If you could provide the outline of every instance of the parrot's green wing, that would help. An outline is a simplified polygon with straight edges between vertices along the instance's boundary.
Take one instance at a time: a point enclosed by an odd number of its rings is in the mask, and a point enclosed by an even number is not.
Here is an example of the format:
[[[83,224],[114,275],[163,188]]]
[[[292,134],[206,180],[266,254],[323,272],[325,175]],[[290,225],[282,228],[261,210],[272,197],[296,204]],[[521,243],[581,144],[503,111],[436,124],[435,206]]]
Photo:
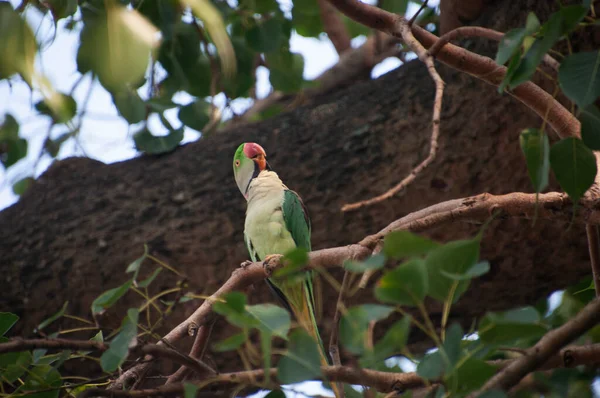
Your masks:
[[[310,238],[311,234],[311,225],[307,210],[297,193],[291,190],[284,190],[284,198],[282,207],[284,220],[287,228],[296,244],[296,246],[311,251],[311,242]]]

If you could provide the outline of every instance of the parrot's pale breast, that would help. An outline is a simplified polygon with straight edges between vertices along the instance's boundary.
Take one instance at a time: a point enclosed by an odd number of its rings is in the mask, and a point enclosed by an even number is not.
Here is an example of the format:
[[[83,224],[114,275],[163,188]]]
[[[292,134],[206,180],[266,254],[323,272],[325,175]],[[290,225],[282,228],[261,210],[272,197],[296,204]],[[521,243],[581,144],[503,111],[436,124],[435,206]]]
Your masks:
[[[248,202],[245,224],[245,234],[250,241],[259,258],[263,259],[269,254],[284,254],[297,246],[286,227],[282,211],[285,186],[274,171],[264,171],[252,181],[249,189]]]

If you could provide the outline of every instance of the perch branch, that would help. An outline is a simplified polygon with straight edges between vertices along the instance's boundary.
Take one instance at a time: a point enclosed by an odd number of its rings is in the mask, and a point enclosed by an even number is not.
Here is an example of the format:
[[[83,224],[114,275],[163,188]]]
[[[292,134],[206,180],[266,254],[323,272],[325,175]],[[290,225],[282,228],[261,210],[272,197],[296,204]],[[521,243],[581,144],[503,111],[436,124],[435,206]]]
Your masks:
[[[215,322],[214,320],[206,327],[200,328],[197,334],[189,355],[193,358],[196,358],[200,360],[203,358]],[[168,378],[165,384],[169,384],[181,381],[185,379],[191,370],[183,364],[179,369]]]
[[[481,388],[480,392],[471,394],[470,397],[476,397],[482,392],[494,389],[499,389],[507,391],[521,380],[525,376],[547,362],[557,352],[564,346],[578,337],[596,325],[600,320],[600,299],[596,299],[587,305],[573,318],[559,328],[552,330],[542,337],[536,345],[527,350],[527,354],[516,359],[493,377]]]

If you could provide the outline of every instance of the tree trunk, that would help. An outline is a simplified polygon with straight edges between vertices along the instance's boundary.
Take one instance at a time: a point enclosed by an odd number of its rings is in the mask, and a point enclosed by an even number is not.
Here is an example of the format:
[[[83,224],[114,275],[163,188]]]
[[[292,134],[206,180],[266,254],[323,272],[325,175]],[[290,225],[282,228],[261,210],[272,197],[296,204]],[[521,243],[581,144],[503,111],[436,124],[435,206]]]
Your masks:
[[[189,276],[190,289],[199,294],[212,294],[247,256],[242,237],[245,203],[232,178],[232,155],[240,142],[257,141],[266,149],[270,163],[287,185],[301,194],[313,219],[313,249],[354,243],[403,215],[442,201],[482,193],[502,194],[517,191],[532,191],[517,136],[523,128],[541,126],[541,120],[521,104],[493,88],[463,74],[438,66],[446,83],[438,158],[406,191],[378,205],[349,213],[340,212],[341,205],[381,194],[400,180],[428,154],[433,86],[424,66],[416,60],[378,79],[357,84],[319,98],[267,121],[231,128],[162,156],[145,156],[109,165],[83,158],[72,158],[55,163],[35,184],[18,203],[0,213],[0,266],[4,271],[0,293],[0,311],[12,311],[23,317],[16,330],[28,336],[39,322],[69,301],[69,314],[87,316],[94,297],[126,280],[125,267],[142,254],[146,243],[150,252]],[[564,288],[590,274],[584,226],[541,220],[533,226],[530,220],[494,220],[485,233],[481,257],[491,263],[491,272],[475,281],[451,316],[466,323],[483,313],[532,303],[555,290]],[[544,21],[551,1],[537,2],[505,0],[486,7],[475,24],[503,30],[524,24],[527,4],[536,3],[538,16]],[[473,235],[480,226],[455,224],[430,232],[435,239],[452,240]],[[323,328],[327,337],[337,292],[323,282]],[[102,323],[118,327],[124,309],[139,303],[139,297],[131,292]],[[180,305],[165,323],[176,325],[199,304],[199,299]],[[231,354],[212,357],[221,372],[238,367]],[[162,271],[152,291],[173,286],[178,276]],[[251,296],[253,303],[272,300],[267,286],[259,283]],[[494,45],[471,39],[471,47],[488,55]],[[225,337],[232,331],[219,320],[212,341]],[[373,301],[370,288],[352,298],[353,303]],[[439,317],[440,307],[429,306],[433,317]],[[146,263],[143,275],[153,271]]]

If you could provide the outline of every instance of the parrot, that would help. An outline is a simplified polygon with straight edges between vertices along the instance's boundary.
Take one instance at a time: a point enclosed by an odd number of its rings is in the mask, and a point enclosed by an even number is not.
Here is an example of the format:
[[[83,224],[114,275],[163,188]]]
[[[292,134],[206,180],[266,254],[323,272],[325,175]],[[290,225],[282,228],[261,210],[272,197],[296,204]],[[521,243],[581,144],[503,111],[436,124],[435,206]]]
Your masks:
[[[242,143],[236,150],[233,161],[233,170],[236,183],[247,202],[247,208],[244,229],[244,240],[252,261],[268,261],[272,255],[283,255],[295,248],[301,248],[311,251],[311,224],[307,210],[299,195],[284,184],[276,172],[272,170],[266,159],[266,152],[258,143]],[[300,280],[296,278],[274,280],[270,278],[266,280],[268,284],[285,306],[294,316],[300,325],[318,344],[321,364],[326,367],[329,363],[318,329],[315,316],[314,296],[311,271],[307,271]],[[337,386],[331,384],[338,397]]]

